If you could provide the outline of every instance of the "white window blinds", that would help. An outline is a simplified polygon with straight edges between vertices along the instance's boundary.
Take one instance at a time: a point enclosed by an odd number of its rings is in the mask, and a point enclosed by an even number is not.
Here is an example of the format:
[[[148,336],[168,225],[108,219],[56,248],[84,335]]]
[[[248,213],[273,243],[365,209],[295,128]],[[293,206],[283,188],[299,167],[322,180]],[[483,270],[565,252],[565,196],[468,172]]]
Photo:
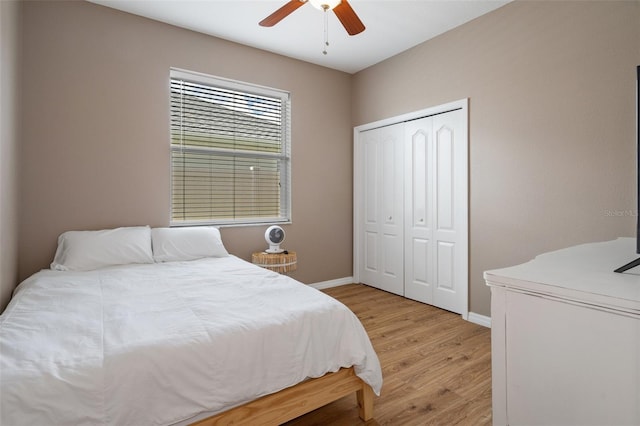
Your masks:
[[[171,69],[171,225],[209,224],[244,224],[286,222],[290,221],[290,101],[288,93],[242,83]]]

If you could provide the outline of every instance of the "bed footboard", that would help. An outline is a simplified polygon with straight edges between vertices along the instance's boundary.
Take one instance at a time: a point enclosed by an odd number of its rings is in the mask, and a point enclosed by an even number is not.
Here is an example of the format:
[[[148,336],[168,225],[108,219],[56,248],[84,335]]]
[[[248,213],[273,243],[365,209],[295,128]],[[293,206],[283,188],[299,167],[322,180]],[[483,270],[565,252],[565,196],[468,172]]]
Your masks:
[[[315,379],[311,379],[276,393],[271,394],[195,423],[191,426],[238,425],[246,424],[257,425],[279,425],[316,409],[356,391],[360,418],[365,421],[373,419],[373,389],[356,376],[353,368],[344,368],[334,373],[330,373]]]

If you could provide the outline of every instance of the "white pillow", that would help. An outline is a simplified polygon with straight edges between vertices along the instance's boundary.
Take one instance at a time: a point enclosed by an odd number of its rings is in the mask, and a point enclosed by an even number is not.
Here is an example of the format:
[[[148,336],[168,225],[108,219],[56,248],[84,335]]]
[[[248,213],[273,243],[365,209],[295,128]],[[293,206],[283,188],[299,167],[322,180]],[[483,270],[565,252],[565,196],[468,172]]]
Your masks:
[[[198,259],[206,257],[225,257],[229,255],[222,242],[219,230],[215,227],[180,227],[176,228],[155,228],[151,230],[153,253],[153,257],[156,262],[185,261]]]
[[[114,265],[146,263],[153,263],[153,255],[151,247],[151,233],[148,225],[138,227],[127,227],[96,231],[68,231],[59,236],[57,250],[53,262],[50,267],[55,270],[72,271],[86,271]]]

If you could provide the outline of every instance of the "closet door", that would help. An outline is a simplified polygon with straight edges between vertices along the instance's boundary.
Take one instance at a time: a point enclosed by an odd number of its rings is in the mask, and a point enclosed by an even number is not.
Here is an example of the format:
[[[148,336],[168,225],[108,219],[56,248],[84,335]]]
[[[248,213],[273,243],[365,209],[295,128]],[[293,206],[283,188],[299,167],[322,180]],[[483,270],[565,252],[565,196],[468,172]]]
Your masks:
[[[356,281],[461,314],[466,319],[468,311],[468,100],[462,100],[368,124],[354,128],[354,277]]]
[[[405,156],[405,171],[406,175],[404,219],[405,227],[404,235],[405,267],[405,297],[433,305],[434,270],[433,235],[434,213],[434,180],[432,176],[436,169],[433,142],[433,117],[427,117],[406,123],[405,128],[406,147]]]
[[[406,137],[408,148],[405,157],[406,181],[405,200],[405,296],[420,301],[461,314],[466,314],[468,286],[467,211],[467,148],[463,110],[459,110],[411,121],[406,123]]]
[[[436,165],[433,194],[434,198],[433,249],[434,275],[433,304],[441,308],[466,315],[468,292],[468,156],[466,114],[461,110],[433,116],[433,142]]]
[[[394,125],[366,131],[361,133],[363,163],[363,211],[361,235],[362,246],[359,252],[360,282],[400,295],[404,294],[403,259],[403,148],[404,127],[401,123]]]

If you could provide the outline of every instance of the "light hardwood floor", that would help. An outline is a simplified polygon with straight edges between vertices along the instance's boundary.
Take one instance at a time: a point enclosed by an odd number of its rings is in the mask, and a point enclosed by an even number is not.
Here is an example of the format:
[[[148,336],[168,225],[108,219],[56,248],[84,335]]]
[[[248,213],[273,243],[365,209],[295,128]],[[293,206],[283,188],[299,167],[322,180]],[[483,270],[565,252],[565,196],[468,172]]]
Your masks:
[[[490,425],[492,420],[491,411],[491,366],[490,329],[463,320],[459,315],[363,285],[353,284],[328,289],[324,291],[344,303],[359,317],[368,333],[381,362],[384,383],[380,397],[374,399],[374,420],[365,423],[358,418],[358,412],[354,395],[346,397],[287,423],[288,426],[331,425],[365,425],[369,426],[384,425],[410,426],[415,425]]]

